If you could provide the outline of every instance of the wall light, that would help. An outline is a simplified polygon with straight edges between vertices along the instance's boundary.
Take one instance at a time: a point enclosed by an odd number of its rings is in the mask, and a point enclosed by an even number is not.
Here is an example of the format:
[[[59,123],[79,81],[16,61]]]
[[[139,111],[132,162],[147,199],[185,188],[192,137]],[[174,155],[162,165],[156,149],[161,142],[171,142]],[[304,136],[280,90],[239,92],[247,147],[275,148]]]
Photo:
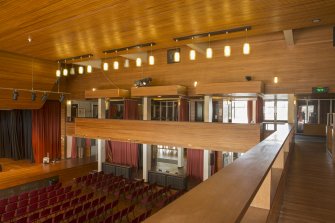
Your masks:
[[[155,59],[153,55],[150,55],[149,58],[149,65],[154,65],[155,63]]]
[[[68,70],[69,69],[65,68],[63,70],[63,76],[67,76],[68,74]]]
[[[61,77],[61,73],[60,69],[57,69],[56,72],[56,77]]]
[[[174,54],[174,62],[180,62],[180,52],[176,51]]]
[[[224,46],[224,56],[226,57],[230,57],[231,55],[231,47],[229,45],[225,45],[227,46]]]

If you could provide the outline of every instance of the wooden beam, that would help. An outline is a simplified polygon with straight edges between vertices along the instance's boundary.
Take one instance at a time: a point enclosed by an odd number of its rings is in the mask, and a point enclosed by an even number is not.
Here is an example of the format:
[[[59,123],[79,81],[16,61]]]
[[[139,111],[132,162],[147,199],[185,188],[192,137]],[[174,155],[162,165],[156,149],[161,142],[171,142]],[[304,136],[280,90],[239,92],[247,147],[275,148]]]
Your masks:
[[[283,32],[287,46],[294,46],[294,38],[293,31],[292,29],[290,30],[284,30]]]
[[[260,81],[246,81],[242,82],[233,82],[219,83],[215,83],[201,84],[196,87],[195,91],[197,95],[218,95],[237,94],[244,94],[248,97],[248,94],[260,94],[264,92],[264,86],[262,82]]]
[[[187,90],[186,87],[179,85],[171,85],[167,86],[162,86],[142,87],[138,87],[140,88],[132,87],[131,90],[131,96],[134,97],[142,97],[161,96],[184,96],[187,94]]]
[[[133,142],[147,144],[164,145],[199,149],[208,148],[219,151],[226,151],[245,152],[259,142],[260,138],[260,124],[233,124],[211,123],[179,122],[142,121],[136,120],[91,119],[75,118],[75,134],[77,137],[90,138],[95,138],[119,141]]]
[[[85,99],[90,99],[107,98],[128,98],[129,96],[129,90],[123,89],[102,89],[98,90],[94,90],[96,91],[90,90],[85,90]]]

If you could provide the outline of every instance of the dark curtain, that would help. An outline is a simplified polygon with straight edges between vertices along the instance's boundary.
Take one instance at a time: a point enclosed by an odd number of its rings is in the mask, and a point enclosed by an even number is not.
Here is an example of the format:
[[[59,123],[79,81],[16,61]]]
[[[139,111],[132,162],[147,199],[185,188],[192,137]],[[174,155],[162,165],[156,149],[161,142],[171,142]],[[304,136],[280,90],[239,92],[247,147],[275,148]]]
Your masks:
[[[114,163],[122,165],[127,165],[138,168],[139,147],[137,143],[121,142],[110,141],[106,141],[105,145],[106,155],[106,161],[112,163]],[[123,119],[132,120],[138,120],[139,118],[138,107],[138,102],[137,100],[125,99],[124,102]]]
[[[247,103],[247,111],[248,119],[248,123],[251,123],[253,114],[252,112],[253,110],[253,101],[249,100]]]
[[[11,158],[17,160],[24,159],[28,159],[34,161],[32,142],[32,116],[31,111],[27,110],[13,110],[9,111],[0,111],[0,157]]]
[[[115,119],[117,116],[117,105],[110,103],[109,106],[109,110],[107,118],[110,119]]]
[[[61,105],[59,101],[47,101],[41,109],[35,110],[32,111],[32,141],[34,152],[35,161],[38,163],[41,163],[44,157],[48,155],[51,160],[58,159],[61,157],[61,139],[60,135],[61,119]]]
[[[124,102],[124,108],[123,119],[128,120],[138,120],[139,118],[138,105],[138,101],[136,100],[129,99],[125,99]]]
[[[262,123],[263,121],[263,99],[260,97],[257,98],[256,107],[256,123]]]
[[[327,124],[327,113],[331,112],[330,111],[330,101],[328,100],[320,100],[320,115],[319,113],[320,119],[320,124]]]
[[[189,105],[187,100],[185,99],[180,99],[179,112],[179,121],[189,121]]]
[[[197,149],[187,149],[187,175],[196,179],[203,180],[203,163],[204,155],[203,157],[204,152],[203,150]]]

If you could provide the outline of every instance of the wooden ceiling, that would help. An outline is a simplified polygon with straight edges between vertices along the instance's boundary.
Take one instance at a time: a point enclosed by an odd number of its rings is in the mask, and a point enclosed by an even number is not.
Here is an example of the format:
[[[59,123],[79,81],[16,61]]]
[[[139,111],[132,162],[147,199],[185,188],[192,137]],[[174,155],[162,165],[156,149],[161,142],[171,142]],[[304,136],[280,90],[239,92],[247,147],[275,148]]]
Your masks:
[[[278,0],[274,1],[262,0],[216,0],[186,0],[182,1],[160,0],[148,0],[144,1],[132,0],[92,0],[88,1],[78,0],[51,0],[47,1],[25,0],[8,1],[0,0],[1,13],[0,18],[0,50],[51,60],[75,56],[92,52],[97,57],[102,57],[101,51],[113,48],[118,48],[153,41],[157,43],[156,48],[164,48],[176,46],[171,38],[199,33],[247,25],[253,26],[248,35],[253,35],[326,24],[335,24],[335,1],[325,0]],[[316,24],[311,21],[315,18],[320,18],[321,22]],[[29,35],[33,39],[32,43],[28,45],[27,39]],[[240,33],[235,36],[244,36],[244,33]]]

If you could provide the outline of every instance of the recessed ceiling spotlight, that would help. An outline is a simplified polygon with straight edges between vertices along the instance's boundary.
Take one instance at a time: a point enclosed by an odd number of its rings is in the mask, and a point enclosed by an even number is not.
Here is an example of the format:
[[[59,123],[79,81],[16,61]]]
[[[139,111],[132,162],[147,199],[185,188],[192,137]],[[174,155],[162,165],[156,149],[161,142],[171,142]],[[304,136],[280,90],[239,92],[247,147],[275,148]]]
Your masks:
[[[32,39],[29,35],[28,40],[29,44],[32,40]]]
[[[321,22],[321,19],[315,18],[317,19],[312,19],[313,24],[314,23],[318,23]]]

